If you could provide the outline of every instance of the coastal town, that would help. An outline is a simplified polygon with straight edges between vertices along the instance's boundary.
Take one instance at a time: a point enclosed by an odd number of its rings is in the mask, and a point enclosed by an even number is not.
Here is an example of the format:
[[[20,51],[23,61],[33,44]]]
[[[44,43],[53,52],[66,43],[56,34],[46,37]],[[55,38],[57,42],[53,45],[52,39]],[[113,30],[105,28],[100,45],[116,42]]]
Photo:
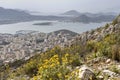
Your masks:
[[[5,64],[11,62],[13,62],[17,60],[28,60],[28,59],[36,54],[38,54],[46,51],[47,50],[59,45],[62,47],[64,47],[66,42],[68,42],[71,38],[72,40],[73,35],[70,35],[68,30],[68,33],[64,33],[64,29],[62,33],[62,31],[58,31],[57,33],[53,32],[49,34],[45,33],[38,32],[36,31],[25,31],[27,32],[23,31],[19,31],[15,33],[17,34],[0,34],[0,65]]]

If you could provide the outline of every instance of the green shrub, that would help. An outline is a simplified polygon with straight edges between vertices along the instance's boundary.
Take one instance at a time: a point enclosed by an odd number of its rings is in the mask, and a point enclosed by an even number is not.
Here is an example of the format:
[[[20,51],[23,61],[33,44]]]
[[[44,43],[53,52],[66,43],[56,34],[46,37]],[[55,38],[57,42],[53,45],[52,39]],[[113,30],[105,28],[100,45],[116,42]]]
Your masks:
[[[115,60],[120,61],[120,49],[119,45],[115,45],[113,46],[112,47],[112,59]]]
[[[108,22],[105,26],[105,28],[106,30],[109,26]]]
[[[120,74],[120,70],[117,66],[113,65],[114,66],[111,66],[110,70],[118,74]]]
[[[76,58],[77,59],[73,59],[73,62],[72,60],[71,65],[74,67],[82,65],[81,64],[80,59]]]
[[[118,19],[120,16],[120,15],[118,16],[113,20],[112,24],[114,25],[118,23]]]

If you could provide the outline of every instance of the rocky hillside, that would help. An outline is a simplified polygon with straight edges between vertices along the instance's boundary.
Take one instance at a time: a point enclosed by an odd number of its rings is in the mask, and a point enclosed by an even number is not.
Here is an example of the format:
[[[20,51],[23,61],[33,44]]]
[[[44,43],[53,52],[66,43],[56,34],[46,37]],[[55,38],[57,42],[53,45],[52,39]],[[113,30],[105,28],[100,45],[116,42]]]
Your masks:
[[[40,54],[38,54],[34,56],[28,60],[23,63],[24,62],[18,61],[17,63],[13,63],[6,65],[1,66],[0,69],[0,79],[3,80],[119,80],[120,78],[120,33],[120,16],[119,16],[111,23],[107,24],[103,27],[98,28],[98,29],[85,32],[82,34],[77,35],[76,37],[66,43],[66,46],[62,47],[56,46],[52,49]],[[19,66],[15,68],[14,65],[17,65],[18,63],[20,64]]]
[[[115,34],[115,35],[119,33],[120,29],[120,17],[118,16],[114,21],[110,23],[105,23],[107,24],[103,27],[97,28],[97,29],[85,32],[76,36],[73,41],[76,42],[78,42],[75,40],[78,40],[82,42],[82,43],[86,43],[86,42],[91,40],[100,41],[108,35]]]

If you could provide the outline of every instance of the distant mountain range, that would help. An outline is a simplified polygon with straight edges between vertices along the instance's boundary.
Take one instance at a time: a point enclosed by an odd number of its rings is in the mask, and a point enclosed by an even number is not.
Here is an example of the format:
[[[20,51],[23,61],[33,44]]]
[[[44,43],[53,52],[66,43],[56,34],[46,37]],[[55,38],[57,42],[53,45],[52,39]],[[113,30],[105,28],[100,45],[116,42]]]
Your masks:
[[[49,15],[43,16],[38,15],[40,16],[37,15],[32,15],[27,12],[20,10],[11,9],[7,9],[0,7],[0,24],[10,24],[15,23],[28,21],[41,20],[63,20],[64,18],[65,17],[51,16],[47,16]]]
[[[109,22],[114,19],[114,16],[112,15],[102,15],[98,16],[90,17],[86,15],[81,15],[77,17],[72,19],[72,22],[77,22],[90,23],[90,22],[95,23],[99,23],[108,21]]]
[[[115,15],[115,16],[119,14],[113,12],[101,13],[103,12],[99,13],[88,13],[90,12],[81,13],[75,10],[69,10],[71,11],[67,11],[59,15],[70,15],[68,16],[72,15],[70,16],[76,16],[85,15],[89,17],[95,17],[93,16],[97,17],[95,16],[106,15]]]
[[[60,14],[62,15],[71,16],[75,16],[73,18],[68,21],[77,22],[90,23],[90,22],[97,23],[104,22],[108,22],[114,19],[117,14],[113,12],[103,13],[91,13],[85,12],[87,13],[81,13],[75,10],[72,10],[68,11],[64,13]]]
[[[80,12],[79,12],[75,10],[71,10],[69,11],[68,11],[64,13],[60,14],[63,15],[72,15],[76,16],[80,15]]]
[[[108,13],[110,14],[96,13],[98,14],[88,13],[81,13],[77,11],[74,10],[68,11],[60,15],[65,15],[63,16],[46,15],[42,16],[44,15],[32,15],[26,11],[11,9],[7,9],[0,7],[0,24],[9,24],[21,22],[31,21],[40,20],[57,20],[62,21],[66,22],[64,21],[73,22],[82,22],[87,23],[92,22],[96,23],[101,22],[105,22],[112,21],[114,19],[115,15]],[[71,14],[73,16],[70,16]],[[67,16],[68,14],[69,16]]]

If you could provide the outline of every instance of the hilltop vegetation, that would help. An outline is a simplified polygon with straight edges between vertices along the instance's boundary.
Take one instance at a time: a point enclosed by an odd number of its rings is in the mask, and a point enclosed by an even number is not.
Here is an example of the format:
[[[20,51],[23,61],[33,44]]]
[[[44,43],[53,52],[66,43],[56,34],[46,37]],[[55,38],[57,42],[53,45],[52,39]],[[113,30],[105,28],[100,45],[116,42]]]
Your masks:
[[[2,65],[0,75],[1,80],[44,80],[109,80],[107,79],[114,80],[119,80],[120,78],[120,36],[120,16],[118,16],[112,23],[105,25],[105,26],[92,31],[91,34],[91,35],[95,35],[96,32],[100,34],[97,35],[100,35],[104,29],[105,33],[107,30],[109,31],[102,37],[101,36],[100,40],[95,40],[98,38],[93,36],[91,37],[93,38],[88,38],[85,42],[85,40],[82,41],[79,36],[77,37],[76,38],[71,45],[69,44],[68,43],[69,47],[59,48],[61,47],[57,46],[50,50],[47,50],[47,52],[35,55],[35,56],[31,58],[27,61],[23,63],[14,69],[14,66],[9,65],[3,66]],[[89,70],[89,72],[84,74],[90,75],[90,76],[85,77],[83,75],[81,79],[82,71],[80,73],[81,68],[84,64],[94,70]],[[18,65],[19,62],[16,63],[13,63],[13,65]],[[109,26],[112,25],[112,27]],[[108,30],[109,29],[110,27],[110,30]]]

